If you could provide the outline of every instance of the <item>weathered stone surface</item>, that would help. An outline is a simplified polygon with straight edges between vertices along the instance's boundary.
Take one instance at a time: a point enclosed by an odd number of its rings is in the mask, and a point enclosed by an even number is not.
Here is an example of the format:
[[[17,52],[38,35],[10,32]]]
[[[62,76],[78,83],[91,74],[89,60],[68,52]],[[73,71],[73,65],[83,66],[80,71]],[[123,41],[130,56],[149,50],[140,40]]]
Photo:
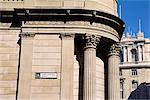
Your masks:
[[[109,47],[111,41],[117,42],[120,40],[121,32],[118,32],[118,29],[123,27],[121,21],[116,17],[110,14],[117,15],[117,0],[46,0],[43,2],[40,0],[4,0],[0,2],[2,12],[4,9],[4,14],[2,14],[2,19],[5,23],[0,23],[0,99],[5,100],[15,100],[17,96],[17,100],[80,100],[100,100],[104,100],[104,95],[105,90],[104,85],[105,80],[104,75],[104,70],[106,66],[104,68],[104,61],[103,54],[109,52],[104,50],[101,45],[107,42]],[[36,73],[57,73],[57,79],[42,79],[35,77]],[[98,53],[103,56],[96,57]],[[115,27],[110,25],[111,22],[115,25]],[[6,23],[7,20],[10,23]],[[97,52],[98,49],[101,52]],[[107,24],[102,22],[107,22]],[[102,15],[106,14],[107,16]],[[102,41],[99,39],[102,38]],[[78,52],[82,52],[81,54]]]

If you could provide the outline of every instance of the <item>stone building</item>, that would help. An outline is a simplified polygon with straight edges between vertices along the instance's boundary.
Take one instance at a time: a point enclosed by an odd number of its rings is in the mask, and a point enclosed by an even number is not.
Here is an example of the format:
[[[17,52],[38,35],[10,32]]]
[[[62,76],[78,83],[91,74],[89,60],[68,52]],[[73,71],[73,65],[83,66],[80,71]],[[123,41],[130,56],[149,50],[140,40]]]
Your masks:
[[[120,71],[120,90],[121,98],[125,100],[126,100],[130,97],[131,93],[132,92],[138,96],[133,95],[135,96],[135,98],[140,96],[140,94],[143,92],[140,89],[136,90],[139,85],[146,83],[150,83],[150,39],[146,38],[144,38],[144,33],[140,31],[139,30],[136,37],[131,36],[128,32],[126,37],[124,34],[121,41],[121,48],[122,50],[121,54]],[[133,92],[137,91],[142,92],[140,93],[135,93]],[[147,98],[146,97],[141,95],[142,96],[140,97],[144,97],[143,99]],[[141,99],[143,98],[139,98]],[[133,96],[132,97],[133,99]]]
[[[120,100],[119,75],[119,53],[120,49],[118,43],[121,39],[124,28],[124,23],[117,16],[117,0],[0,0],[0,70],[0,99],[3,100],[69,100],[102,100],[106,99],[111,100]]]

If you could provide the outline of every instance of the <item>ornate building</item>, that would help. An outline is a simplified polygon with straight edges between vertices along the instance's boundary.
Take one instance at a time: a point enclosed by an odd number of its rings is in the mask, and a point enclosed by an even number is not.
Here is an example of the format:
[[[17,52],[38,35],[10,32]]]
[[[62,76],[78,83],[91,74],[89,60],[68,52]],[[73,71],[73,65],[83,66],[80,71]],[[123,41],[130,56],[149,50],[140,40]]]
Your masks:
[[[119,50],[120,52],[119,44],[124,28],[124,23],[117,16],[117,0],[43,0],[0,0],[0,48],[0,99],[3,100],[69,100],[120,100],[119,75]]]
[[[125,100],[129,99],[127,98],[131,99],[130,97],[134,98],[135,100],[138,97],[142,97],[137,99],[146,99],[146,91],[145,94],[143,89],[137,89],[138,86],[142,87],[142,84],[149,83],[150,83],[150,39],[146,38],[144,38],[144,33],[140,31],[139,30],[136,37],[132,37],[128,32],[126,37],[124,34],[121,41],[121,47],[122,47],[120,68],[120,90],[121,98]],[[131,92],[141,92],[141,93],[135,93],[133,93],[137,95],[132,96]],[[143,94],[141,96],[140,94],[142,93]],[[147,94],[147,96],[148,98],[149,96]],[[146,100],[148,100],[147,98]],[[142,92],[143,91],[143,93]]]

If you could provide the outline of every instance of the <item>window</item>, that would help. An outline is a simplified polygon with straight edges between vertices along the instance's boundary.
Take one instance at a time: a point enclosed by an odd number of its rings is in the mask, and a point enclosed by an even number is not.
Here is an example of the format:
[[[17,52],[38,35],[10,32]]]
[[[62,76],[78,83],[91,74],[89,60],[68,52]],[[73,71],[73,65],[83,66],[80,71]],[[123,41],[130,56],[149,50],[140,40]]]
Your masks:
[[[122,69],[119,69],[119,75],[122,76]]]
[[[137,70],[138,69],[132,69],[132,74],[133,76],[138,75]]]
[[[123,52],[121,50],[120,55],[120,62],[123,62]]]
[[[120,79],[120,98],[123,99],[124,97],[124,79]]]
[[[138,82],[134,80],[132,82],[132,89],[136,89],[138,86]]]
[[[137,53],[136,49],[132,49],[131,52],[132,58],[132,62],[136,62],[137,60]]]
[[[140,45],[138,47],[138,60],[139,62],[143,61],[143,47],[144,46]]]
[[[142,62],[143,60],[143,47],[144,46],[140,45],[141,50]]]

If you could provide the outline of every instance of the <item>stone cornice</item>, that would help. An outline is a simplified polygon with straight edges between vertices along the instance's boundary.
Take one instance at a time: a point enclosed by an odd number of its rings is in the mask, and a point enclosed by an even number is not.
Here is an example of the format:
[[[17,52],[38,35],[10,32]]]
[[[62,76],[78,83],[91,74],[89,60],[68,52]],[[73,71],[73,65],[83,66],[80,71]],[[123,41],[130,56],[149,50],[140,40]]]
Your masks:
[[[99,35],[103,37],[106,37],[113,40],[117,42],[119,41],[120,37],[116,30],[109,26],[104,24],[98,23],[96,23],[90,24],[90,22],[80,21],[69,21],[65,23],[60,21],[27,21],[26,23],[25,21],[25,25],[24,23],[22,27],[21,27],[24,32],[42,33],[50,34],[50,33],[54,34],[52,33],[77,33],[82,34],[84,35],[85,33],[90,34]]]
[[[98,29],[96,30],[101,29],[107,31],[108,31],[113,34],[117,36],[118,37],[117,31],[113,29],[113,28],[109,26],[104,24],[96,23],[90,24],[90,22],[80,21],[69,21],[65,23],[64,22],[56,21],[50,21],[52,22],[48,21],[28,21],[22,26],[25,27],[30,26],[31,27],[35,27],[33,26],[38,27],[51,27],[53,24],[54,29],[56,27],[64,26],[65,27],[72,26],[73,27],[77,26],[83,28],[85,28]]]
[[[2,16],[2,21],[8,21],[13,22],[14,19],[15,21],[12,25],[17,27],[22,26],[22,23],[18,21],[25,21],[23,22],[30,21],[57,21],[66,23],[72,21],[70,22],[79,21],[83,21],[88,22],[92,25],[94,23],[100,23],[110,27],[116,30],[120,37],[121,38],[124,28],[124,24],[122,20],[115,16],[110,14],[94,10],[76,9],[16,9],[12,12],[11,12],[12,14],[7,13],[7,11],[3,11]],[[13,17],[8,17],[6,16],[11,16],[9,15],[13,15]],[[2,12],[1,10],[0,12]]]
[[[136,63],[129,63],[131,62],[127,63],[129,62],[122,64],[121,65],[120,63],[119,68],[124,69],[138,68],[149,68],[150,70],[150,65],[149,61],[148,61],[144,63],[140,63],[134,64]]]

